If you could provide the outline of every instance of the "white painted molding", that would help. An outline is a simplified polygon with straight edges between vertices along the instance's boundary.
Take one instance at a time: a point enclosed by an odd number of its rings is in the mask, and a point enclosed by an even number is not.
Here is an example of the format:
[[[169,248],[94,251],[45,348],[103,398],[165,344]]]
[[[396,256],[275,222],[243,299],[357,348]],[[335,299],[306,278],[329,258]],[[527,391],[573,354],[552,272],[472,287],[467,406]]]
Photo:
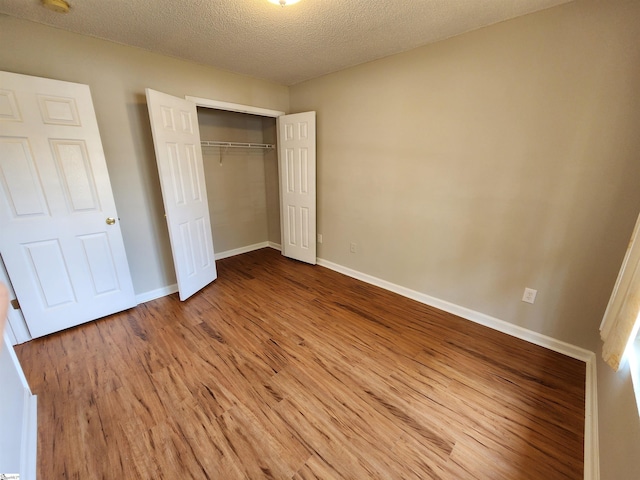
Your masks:
[[[4,345],[0,347],[1,348],[6,348],[14,367],[23,389],[30,395],[32,394],[31,390],[18,358],[13,348],[10,344],[10,338],[5,331],[4,338]]]
[[[473,310],[428,295],[351,269],[320,258],[318,258],[318,264],[330,269],[365,282],[385,289],[427,305],[431,306],[501,332],[553,350],[579,360],[586,362],[590,359],[593,352],[547,336]]]
[[[19,342],[14,332],[11,322],[7,321],[4,334],[5,333],[7,335],[10,345],[14,346],[19,344],[24,342]]]
[[[640,418],[640,336],[636,336],[636,340],[627,348],[627,359],[632,380],[632,384],[639,416]]]
[[[222,252],[215,254],[215,259],[219,260],[246,253],[260,249],[269,247],[269,242],[264,241],[266,242],[262,242]]]
[[[23,315],[21,310],[9,307],[7,314],[7,325],[6,332],[9,334],[11,345],[17,345],[28,341],[32,339]],[[3,282],[7,287],[9,291],[10,300],[15,300],[16,296],[2,259],[0,259],[0,282]]]
[[[153,300],[178,292],[178,287],[177,283],[171,285],[150,291],[140,294],[136,295],[136,300],[137,304],[141,304]]]
[[[278,117],[285,114],[285,112],[268,109],[246,105],[238,104],[191,96],[185,96],[185,99],[194,102],[197,106],[221,110],[252,114],[255,115],[269,117]]]
[[[21,471],[21,478],[28,480],[36,480],[37,460],[37,396],[32,394],[25,388],[24,395],[24,404],[21,440],[22,440],[20,465]]]
[[[272,242],[266,241],[235,249],[229,250],[215,254],[215,259],[218,260],[268,247],[280,250],[280,245]],[[140,304],[178,292],[178,283],[136,295],[136,302]]]
[[[32,339],[31,335],[21,310],[15,310],[10,307],[8,318],[8,324],[12,333],[14,337],[11,341],[15,340],[14,345],[20,344],[28,341]]]
[[[20,382],[19,390],[22,390],[22,401],[21,418],[16,418],[14,424],[3,433],[18,433],[13,429],[13,425],[15,425],[20,434],[19,459],[18,459],[21,478],[32,480],[36,480],[37,428],[37,397],[32,394],[28,383],[14,349],[10,343],[10,339],[6,331],[3,337],[4,344],[0,346],[7,352],[14,370]],[[2,472],[5,473],[18,473],[16,472]],[[9,427],[6,424],[2,427]]]
[[[398,285],[340,265],[318,257],[317,264],[340,273],[450,313],[479,324],[584,362],[586,366],[585,395],[584,458],[584,480],[600,480],[597,399],[597,374],[595,353],[590,351],[484,314]],[[216,254],[216,259],[221,259],[267,247],[281,251],[281,245],[271,242],[260,243]],[[176,284],[136,296],[138,303],[143,303],[178,291]]]
[[[326,260],[318,258],[317,264],[351,277],[458,316],[473,322],[568,356],[586,363],[585,399],[584,456],[584,480],[599,480],[600,476],[599,467],[599,454],[597,400],[596,361],[595,353],[577,346],[567,343],[470,309],[392,283]]]
[[[597,359],[595,353],[591,352],[591,357],[586,362],[585,403],[584,453],[584,480],[600,480],[599,452],[598,416],[597,387]]]

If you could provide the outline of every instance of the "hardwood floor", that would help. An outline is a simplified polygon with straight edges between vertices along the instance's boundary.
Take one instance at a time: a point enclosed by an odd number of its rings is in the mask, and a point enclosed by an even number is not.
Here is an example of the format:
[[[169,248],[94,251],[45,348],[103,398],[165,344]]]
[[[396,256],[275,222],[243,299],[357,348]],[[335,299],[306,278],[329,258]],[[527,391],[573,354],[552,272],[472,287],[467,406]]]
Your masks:
[[[217,281],[182,304],[175,295],[145,303],[131,310],[15,347],[31,387],[38,396],[38,479],[335,479],[530,479],[583,478],[583,449],[585,364],[319,267],[313,267],[283,258],[274,250],[266,249],[219,261]]]

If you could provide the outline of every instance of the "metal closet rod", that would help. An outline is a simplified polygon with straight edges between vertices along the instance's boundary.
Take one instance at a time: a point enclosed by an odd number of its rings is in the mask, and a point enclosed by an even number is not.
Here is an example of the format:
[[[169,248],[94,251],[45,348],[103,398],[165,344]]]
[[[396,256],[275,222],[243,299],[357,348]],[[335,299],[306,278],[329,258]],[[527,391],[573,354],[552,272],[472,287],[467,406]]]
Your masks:
[[[239,148],[245,148],[268,149],[274,149],[274,144],[256,143],[230,142],[218,141],[201,141],[201,146],[206,147],[216,147]]]

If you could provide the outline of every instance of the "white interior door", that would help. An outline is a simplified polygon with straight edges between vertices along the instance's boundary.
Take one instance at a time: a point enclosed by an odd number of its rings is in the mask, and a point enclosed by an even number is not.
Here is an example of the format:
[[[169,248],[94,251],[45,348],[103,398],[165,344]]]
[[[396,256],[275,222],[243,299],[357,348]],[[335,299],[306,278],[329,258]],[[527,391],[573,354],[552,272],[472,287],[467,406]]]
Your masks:
[[[0,73],[0,251],[31,335],[38,337],[129,308],[136,304],[116,210],[89,87],[84,85],[4,72]]]
[[[278,137],[282,241],[282,255],[312,264],[316,264],[316,115],[313,111],[278,117]]]
[[[180,299],[184,300],[217,278],[213,245],[196,108],[195,103],[146,88],[147,100],[166,216],[177,279]]]

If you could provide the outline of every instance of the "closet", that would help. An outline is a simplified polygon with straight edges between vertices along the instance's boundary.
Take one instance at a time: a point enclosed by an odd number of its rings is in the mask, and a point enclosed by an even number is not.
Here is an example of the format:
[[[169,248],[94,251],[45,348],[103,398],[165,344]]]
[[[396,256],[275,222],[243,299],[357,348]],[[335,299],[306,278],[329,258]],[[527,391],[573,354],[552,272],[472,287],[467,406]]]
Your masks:
[[[184,300],[217,278],[214,252],[221,252],[219,258],[270,245],[281,245],[282,255],[312,264],[316,263],[316,123],[315,111],[287,115],[278,111],[193,97],[183,99],[146,88],[146,94],[163,199],[180,299]]]
[[[276,118],[198,107],[197,111],[211,227],[216,258],[223,258],[232,254],[269,245],[280,247],[281,240],[276,123]]]

